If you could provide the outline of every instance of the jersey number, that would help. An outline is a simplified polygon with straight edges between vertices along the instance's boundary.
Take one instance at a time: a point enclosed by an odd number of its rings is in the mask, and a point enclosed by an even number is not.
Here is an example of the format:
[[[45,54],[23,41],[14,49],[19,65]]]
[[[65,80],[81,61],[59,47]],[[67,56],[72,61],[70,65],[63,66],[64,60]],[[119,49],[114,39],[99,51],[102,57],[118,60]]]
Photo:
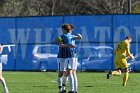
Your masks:
[[[118,45],[116,50],[118,51],[121,50],[122,46],[122,42],[121,41]]]

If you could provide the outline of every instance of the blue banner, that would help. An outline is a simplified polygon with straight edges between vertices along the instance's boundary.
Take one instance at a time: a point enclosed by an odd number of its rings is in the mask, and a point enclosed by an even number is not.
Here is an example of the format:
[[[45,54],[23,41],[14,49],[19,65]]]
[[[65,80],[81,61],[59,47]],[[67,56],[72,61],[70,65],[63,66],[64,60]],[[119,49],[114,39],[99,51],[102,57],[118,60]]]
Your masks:
[[[76,51],[77,49],[78,57],[78,70],[86,71],[87,70],[93,70],[102,71],[106,70],[115,69],[114,64],[114,56],[113,52],[115,47],[118,42],[124,40],[125,36],[130,34],[131,36],[132,34],[133,40],[131,46],[131,52],[135,55],[136,59],[134,60],[128,60],[128,62],[130,70],[140,71],[140,54],[139,56],[140,48],[139,50],[140,42],[140,15],[88,15],[82,16],[57,16],[35,17],[29,17],[7,18],[0,18],[0,43],[4,45],[5,46],[1,55],[2,55],[3,69],[6,70],[37,70],[41,71],[52,70],[57,70],[58,66],[57,61],[58,45],[54,44],[54,39],[62,34],[61,25],[65,23],[73,24],[74,25],[74,29],[73,34],[75,35],[78,33],[82,34],[83,38],[82,40],[76,42],[77,46]]]

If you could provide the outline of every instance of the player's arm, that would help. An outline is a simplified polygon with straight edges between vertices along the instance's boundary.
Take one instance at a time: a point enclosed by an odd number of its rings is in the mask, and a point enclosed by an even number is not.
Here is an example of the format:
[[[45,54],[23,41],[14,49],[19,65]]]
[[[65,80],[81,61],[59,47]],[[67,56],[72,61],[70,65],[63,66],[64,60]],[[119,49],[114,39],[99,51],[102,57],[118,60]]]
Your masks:
[[[63,48],[66,47],[75,48],[75,45],[69,44],[63,44],[63,42],[60,42],[59,45],[59,47]]]
[[[114,54],[115,56],[116,54],[116,49],[115,47]]]
[[[130,52],[130,45],[126,45],[126,50],[128,57],[134,59],[134,57]]]
[[[114,50],[114,55],[116,55],[118,44],[117,45]]]
[[[82,39],[82,35],[78,33],[76,34],[78,35],[74,36],[75,39],[78,40]]]
[[[59,45],[59,47],[63,48],[61,47],[66,47],[75,48],[75,46],[71,44],[63,44],[63,40],[62,37],[59,37],[55,39],[55,43],[58,43]]]
[[[57,37],[54,42],[57,44],[58,44],[58,43],[63,41],[61,37]]]

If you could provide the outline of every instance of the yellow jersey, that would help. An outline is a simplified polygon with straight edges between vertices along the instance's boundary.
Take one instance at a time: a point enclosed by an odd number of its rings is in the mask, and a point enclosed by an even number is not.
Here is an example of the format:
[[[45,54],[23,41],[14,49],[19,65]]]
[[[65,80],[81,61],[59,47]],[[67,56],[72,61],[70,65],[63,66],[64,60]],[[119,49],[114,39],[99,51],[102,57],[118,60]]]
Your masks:
[[[115,56],[120,56],[121,58],[125,58],[128,57],[126,56],[131,57],[130,48],[130,44],[125,40],[120,42],[119,42],[117,46],[116,47],[114,52]]]

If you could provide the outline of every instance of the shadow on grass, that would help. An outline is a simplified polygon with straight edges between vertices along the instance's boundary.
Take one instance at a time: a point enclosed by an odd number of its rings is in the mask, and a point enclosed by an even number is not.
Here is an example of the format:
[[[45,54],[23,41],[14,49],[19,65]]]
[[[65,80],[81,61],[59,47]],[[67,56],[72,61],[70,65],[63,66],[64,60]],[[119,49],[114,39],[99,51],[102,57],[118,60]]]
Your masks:
[[[83,86],[86,87],[95,87],[93,86]]]

